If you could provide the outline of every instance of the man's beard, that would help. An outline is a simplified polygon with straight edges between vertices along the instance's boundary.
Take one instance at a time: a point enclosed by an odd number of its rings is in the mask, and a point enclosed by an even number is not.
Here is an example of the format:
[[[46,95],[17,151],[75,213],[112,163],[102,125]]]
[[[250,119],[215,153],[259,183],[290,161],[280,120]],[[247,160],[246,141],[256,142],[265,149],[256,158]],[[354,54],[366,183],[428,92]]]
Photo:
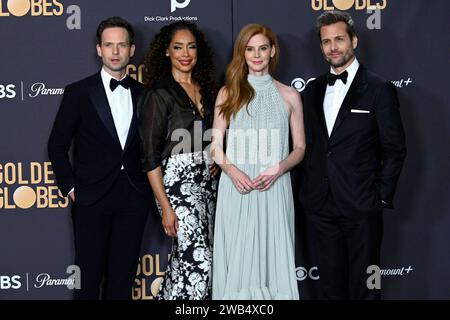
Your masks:
[[[326,59],[330,64],[333,68],[339,68],[345,65],[355,56],[353,50],[351,50],[347,52],[346,53],[342,58],[342,59],[335,62],[330,58],[328,57],[326,57]]]

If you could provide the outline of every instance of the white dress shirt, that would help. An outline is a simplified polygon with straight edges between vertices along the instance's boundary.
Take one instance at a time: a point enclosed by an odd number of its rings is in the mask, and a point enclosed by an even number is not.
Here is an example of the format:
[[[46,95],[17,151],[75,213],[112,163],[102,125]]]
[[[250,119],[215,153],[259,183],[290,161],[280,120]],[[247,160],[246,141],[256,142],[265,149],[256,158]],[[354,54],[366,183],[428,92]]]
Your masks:
[[[113,77],[102,68],[101,75],[106,94],[109,104],[114,122],[117,133],[122,149],[124,148],[128,134],[129,128],[131,123],[133,112],[133,105],[131,93],[130,89],[126,89],[120,85],[113,91],[111,91],[110,86],[110,82]]]
[[[350,87],[358,69],[359,63],[356,57],[349,67],[345,70],[348,72],[347,83],[345,84],[339,79],[335,82],[334,86],[327,85],[323,104],[325,119],[327,127],[328,132],[328,136],[330,136],[338,114],[343,101]],[[336,74],[332,67],[330,67],[330,71],[332,74]]]

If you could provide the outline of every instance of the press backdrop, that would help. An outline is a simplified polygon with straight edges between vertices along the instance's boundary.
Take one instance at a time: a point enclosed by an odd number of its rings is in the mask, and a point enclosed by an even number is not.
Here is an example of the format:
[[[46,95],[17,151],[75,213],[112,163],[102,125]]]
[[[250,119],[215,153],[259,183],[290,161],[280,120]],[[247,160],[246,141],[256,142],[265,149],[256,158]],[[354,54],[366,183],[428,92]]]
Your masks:
[[[95,50],[95,31],[99,22],[108,16],[119,15],[127,19],[135,26],[137,51],[129,67],[129,73],[140,81],[143,55],[154,35],[164,25],[182,18],[196,22],[206,34],[215,53],[218,81],[222,82],[224,72],[231,55],[233,39],[242,27],[249,23],[265,23],[277,33],[281,44],[281,62],[275,77],[302,92],[307,82],[327,71],[314,28],[315,19],[322,11],[334,8],[350,12],[356,22],[359,38],[358,59],[370,69],[390,80],[397,86],[401,105],[401,112],[407,136],[408,155],[399,183],[394,209],[384,212],[384,238],[382,252],[382,289],[384,299],[450,299],[450,202],[449,183],[450,179],[449,124],[450,120],[448,15],[450,3],[444,0],[263,0],[122,0],[0,0],[0,299],[71,299],[72,292],[62,280],[73,277],[73,240],[68,199],[63,197],[55,185],[55,178],[47,156],[46,144],[65,86],[98,71],[101,65]],[[152,299],[165,268],[171,242],[162,233],[158,215],[151,215],[148,221],[133,293],[133,299]],[[301,207],[297,205],[296,220],[296,271],[301,299],[315,299],[320,270],[309,261],[306,249],[309,243],[306,238]],[[292,174],[295,191],[301,171],[300,165]]]

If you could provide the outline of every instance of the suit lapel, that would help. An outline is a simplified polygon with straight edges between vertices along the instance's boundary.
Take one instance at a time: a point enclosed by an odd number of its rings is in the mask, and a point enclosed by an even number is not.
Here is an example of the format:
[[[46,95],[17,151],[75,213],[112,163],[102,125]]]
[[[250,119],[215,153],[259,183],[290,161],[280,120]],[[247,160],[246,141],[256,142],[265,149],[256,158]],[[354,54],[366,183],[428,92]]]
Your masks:
[[[317,85],[314,99],[315,103],[315,107],[316,115],[320,124],[322,131],[326,138],[328,138],[328,133],[326,125],[325,117],[324,113],[323,104],[325,95],[326,87],[327,85],[325,76],[322,76],[317,79]]]
[[[102,79],[100,73],[98,73],[92,86],[89,87],[89,93],[94,106],[101,120],[105,126],[107,130],[115,141],[120,144],[119,137],[118,137],[111,111],[103,85]]]
[[[133,83],[132,82],[130,89],[131,90],[132,102],[133,113],[128,133],[127,138],[124,149],[124,151],[126,151],[132,140],[132,139],[136,133],[137,129],[137,122],[136,109],[139,92],[138,87]]]
[[[364,74],[364,66],[360,65],[357,72],[347,93],[343,101],[339,111],[332,131],[330,137],[331,140],[335,133],[342,124],[346,118],[351,112],[351,109],[360,96],[364,90],[366,86]]]

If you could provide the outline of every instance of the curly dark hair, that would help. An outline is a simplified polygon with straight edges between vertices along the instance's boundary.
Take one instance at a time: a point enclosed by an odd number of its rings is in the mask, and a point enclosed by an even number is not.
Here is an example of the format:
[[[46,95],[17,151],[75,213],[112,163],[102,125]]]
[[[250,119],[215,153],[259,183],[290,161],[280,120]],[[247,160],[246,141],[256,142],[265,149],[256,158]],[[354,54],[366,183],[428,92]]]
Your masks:
[[[162,27],[159,33],[155,35],[154,39],[150,44],[150,46],[144,58],[144,66],[143,83],[150,90],[162,80],[167,79],[171,74],[171,62],[165,55],[174,34],[180,30],[186,30],[190,31],[196,40],[197,50],[197,62],[192,72],[192,78],[200,87],[200,93],[203,100],[207,99],[213,105],[217,92],[217,86],[213,77],[214,72],[213,57],[212,51],[208,44],[202,31],[200,31],[196,24],[188,21],[181,20]],[[209,115],[213,112],[205,109],[205,113]]]

